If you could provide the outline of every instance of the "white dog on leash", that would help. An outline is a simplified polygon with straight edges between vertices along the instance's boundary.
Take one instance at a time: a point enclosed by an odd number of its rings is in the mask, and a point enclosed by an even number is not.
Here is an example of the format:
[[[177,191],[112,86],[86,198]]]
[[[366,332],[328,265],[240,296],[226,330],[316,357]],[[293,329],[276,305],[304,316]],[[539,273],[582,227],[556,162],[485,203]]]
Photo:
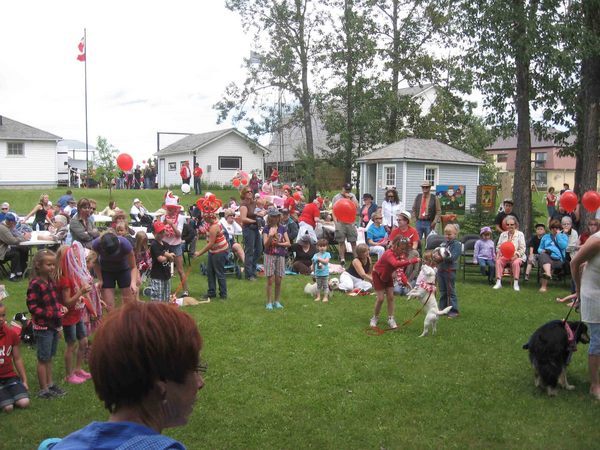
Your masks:
[[[309,295],[316,297],[318,292],[317,284],[316,282],[314,283],[308,283],[305,285],[304,292]],[[331,278],[328,284],[330,293],[333,294],[333,291],[337,290],[339,287],[339,279],[337,278]]]
[[[423,309],[425,313],[424,326],[423,332],[420,337],[427,336],[430,330],[433,335],[436,333],[436,327],[439,316],[445,315],[449,313],[452,307],[451,305],[440,311],[437,304],[437,300],[435,294],[436,269],[423,264],[419,275],[416,286],[407,294],[408,298],[413,298],[417,299],[424,305]]]

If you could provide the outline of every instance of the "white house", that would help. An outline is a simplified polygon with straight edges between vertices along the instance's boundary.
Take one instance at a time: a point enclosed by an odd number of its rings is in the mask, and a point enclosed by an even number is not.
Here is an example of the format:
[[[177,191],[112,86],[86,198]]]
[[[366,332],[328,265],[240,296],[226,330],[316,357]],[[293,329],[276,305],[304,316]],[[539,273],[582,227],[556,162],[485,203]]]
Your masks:
[[[0,187],[56,187],[58,177],[57,144],[62,138],[50,133],[16,121],[0,115]]]
[[[435,140],[424,139],[406,138],[376,150],[357,160],[360,167],[360,194],[369,193],[374,197],[376,203],[380,204],[384,199],[386,189],[390,187],[396,187],[401,201],[410,209],[417,194],[421,192],[421,183],[425,180],[430,181],[434,187],[438,185],[465,185],[465,200],[467,205],[476,202],[477,187],[479,183],[479,167],[485,164],[482,160]]]
[[[223,185],[229,185],[238,168],[247,172],[258,171],[263,173],[265,155],[269,153],[268,149],[234,128],[221,130],[187,136],[160,150],[155,154],[158,159],[158,181],[159,187],[164,187],[181,184],[180,169],[184,162],[188,161],[192,169],[197,161],[203,171],[202,183],[217,183]]]

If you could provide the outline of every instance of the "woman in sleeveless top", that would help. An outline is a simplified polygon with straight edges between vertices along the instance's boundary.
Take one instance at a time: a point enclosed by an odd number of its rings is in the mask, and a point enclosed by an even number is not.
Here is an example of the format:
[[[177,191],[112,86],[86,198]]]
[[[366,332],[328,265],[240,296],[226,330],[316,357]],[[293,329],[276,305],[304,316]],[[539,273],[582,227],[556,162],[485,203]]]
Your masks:
[[[355,289],[368,290],[372,289],[372,278],[371,276],[372,266],[369,254],[369,247],[365,244],[359,244],[356,248],[356,252],[357,256],[353,259],[347,271],[343,272],[340,276],[340,280],[339,289],[345,291],[351,291]]]
[[[229,245],[227,241],[222,227],[215,213],[204,213],[203,218],[209,225],[207,237],[207,243],[201,250],[194,252],[194,257],[198,257],[207,252],[208,252],[207,272],[208,284],[208,289],[206,294],[203,298],[216,298],[216,287],[217,281],[219,286],[219,295],[222,300],[227,299],[227,292],[225,268],[228,259]]]
[[[600,232],[595,232],[579,250],[571,261],[571,272],[576,288],[576,293],[580,303],[582,321],[587,323],[590,333],[590,342],[588,352],[588,359],[590,382],[590,393],[595,399],[600,400],[600,378],[599,374],[600,366]]]
[[[32,210],[28,215],[23,218],[23,222],[25,222],[32,216],[34,216],[34,221],[31,228],[35,231],[41,231],[46,230],[46,223],[48,211],[51,207],[49,204],[49,196],[46,194],[42,194],[40,197],[39,202]]]
[[[240,215],[242,226],[242,231],[245,253],[245,261],[244,263],[246,279],[252,281],[256,280],[256,268],[262,249],[262,243],[260,237],[260,233],[255,212],[256,204],[254,200],[254,196],[250,188],[246,186],[240,192],[241,203],[240,210]]]

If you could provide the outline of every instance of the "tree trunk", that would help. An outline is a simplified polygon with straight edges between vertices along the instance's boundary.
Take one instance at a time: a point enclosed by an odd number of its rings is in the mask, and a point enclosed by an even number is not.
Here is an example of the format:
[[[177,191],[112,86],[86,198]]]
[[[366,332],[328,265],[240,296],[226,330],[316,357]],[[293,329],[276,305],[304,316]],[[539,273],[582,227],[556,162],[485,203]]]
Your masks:
[[[354,135],[354,85],[355,72],[353,58],[354,49],[352,37],[353,19],[352,14],[353,0],[346,0],[344,7],[344,24],[346,41],[345,46],[346,72],[346,135],[344,139],[345,156],[344,167],[344,178],[345,182],[350,183],[352,179],[353,143]]]
[[[388,129],[387,144],[395,143],[398,120],[398,101],[399,79],[399,63],[400,33],[398,29],[399,0],[392,0],[393,6],[392,16],[393,44],[392,43],[393,48],[391,58],[392,73],[390,99],[391,110],[388,120]]]
[[[527,39],[527,28],[524,0],[513,0],[515,18],[513,40],[512,45],[515,52],[516,78],[516,95],[515,102],[517,117],[517,148],[514,183],[513,187],[514,209],[520,220],[520,229],[526,236],[530,236],[532,228],[531,185],[531,153],[530,130],[530,111],[529,107],[530,89],[530,60]]]
[[[596,48],[587,50],[587,55],[582,61],[582,79],[583,107],[582,111],[583,127],[581,186],[580,195],[589,190],[597,190],[597,176],[598,154],[599,149],[598,132],[600,124],[599,116],[600,88],[600,50]],[[583,6],[585,27],[590,34],[600,37],[600,3],[596,0],[583,0]],[[581,213],[580,230],[585,230],[587,220],[592,217],[594,213],[589,213],[582,208]]]

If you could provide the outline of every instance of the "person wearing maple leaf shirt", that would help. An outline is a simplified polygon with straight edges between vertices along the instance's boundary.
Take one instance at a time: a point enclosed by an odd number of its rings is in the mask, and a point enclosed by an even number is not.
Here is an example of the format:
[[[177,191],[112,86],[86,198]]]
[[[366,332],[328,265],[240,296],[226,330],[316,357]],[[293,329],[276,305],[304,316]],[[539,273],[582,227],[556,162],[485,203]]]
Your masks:
[[[0,300],[0,409],[7,413],[13,411],[14,407],[23,408],[28,407],[30,403],[28,389],[27,377],[24,364],[20,354],[20,338],[16,331],[11,328],[6,322],[6,307]]]
[[[421,260],[417,258],[408,259],[408,253],[410,249],[408,240],[398,235],[392,242],[390,249],[386,250],[374,266],[372,273],[373,287],[376,293],[376,300],[374,310],[374,314],[370,321],[370,327],[374,329],[377,325],[384,298],[387,298],[388,325],[392,329],[396,329],[397,325],[394,316],[394,282],[397,277],[404,285],[409,284],[403,269],[412,264],[417,264]]]
[[[180,172],[180,176],[182,180],[182,184],[190,184],[190,180],[192,175],[190,170],[189,163],[188,161],[184,161],[182,165]]]
[[[298,243],[306,233],[310,236],[310,241],[313,245],[317,243],[317,238],[315,230],[316,225],[320,220],[320,212],[318,200],[316,198],[305,205],[298,219],[299,224],[299,228],[296,242]]]
[[[193,174],[194,178],[194,186],[195,194],[197,195],[201,195],[201,178],[203,174],[203,172],[199,165],[199,163],[195,163],[194,168]]]
[[[409,225],[411,219],[411,215],[407,210],[402,210],[397,216],[397,227],[393,229],[389,236],[389,240],[392,241],[397,236],[401,236],[409,240],[410,250],[408,254],[408,258],[414,258],[419,256],[418,249],[417,251],[420,241],[418,231]],[[420,271],[420,264],[416,264],[407,267],[405,270],[406,275],[411,283],[416,279]]]

